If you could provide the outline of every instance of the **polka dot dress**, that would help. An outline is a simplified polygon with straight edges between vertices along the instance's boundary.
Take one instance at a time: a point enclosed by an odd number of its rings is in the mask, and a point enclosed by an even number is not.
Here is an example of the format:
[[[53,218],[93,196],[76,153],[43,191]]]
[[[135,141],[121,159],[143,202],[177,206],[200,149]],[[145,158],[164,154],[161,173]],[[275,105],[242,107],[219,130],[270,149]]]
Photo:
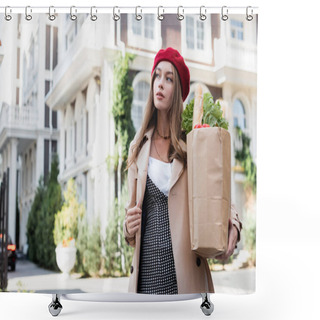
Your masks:
[[[162,192],[158,188],[153,182],[147,174],[146,190],[143,203],[142,212],[141,248],[140,251],[140,267],[138,285],[138,292],[148,294],[177,294],[178,292],[173,253],[172,247],[169,220],[168,207],[168,197]]]

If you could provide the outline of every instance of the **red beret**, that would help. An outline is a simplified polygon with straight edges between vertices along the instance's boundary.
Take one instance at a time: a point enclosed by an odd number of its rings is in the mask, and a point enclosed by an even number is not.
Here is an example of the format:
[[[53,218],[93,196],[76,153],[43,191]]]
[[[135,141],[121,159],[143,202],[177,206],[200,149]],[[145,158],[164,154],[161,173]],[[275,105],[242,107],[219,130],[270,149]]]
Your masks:
[[[182,98],[184,102],[189,93],[190,87],[190,75],[189,70],[185,63],[183,58],[178,51],[170,47],[166,48],[168,49],[163,49],[159,50],[155,57],[153,66],[151,74],[152,74],[155,68],[160,61],[168,61],[172,63],[175,67],[179,75],[182,92]]]

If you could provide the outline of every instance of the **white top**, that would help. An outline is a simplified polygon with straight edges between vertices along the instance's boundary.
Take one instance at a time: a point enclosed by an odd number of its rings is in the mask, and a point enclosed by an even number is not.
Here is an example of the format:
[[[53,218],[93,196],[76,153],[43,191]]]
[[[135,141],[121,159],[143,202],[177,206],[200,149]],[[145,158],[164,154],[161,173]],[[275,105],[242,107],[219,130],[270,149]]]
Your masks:
[[[170,184],[171,173],[172,167],[172,163],[167,163],[157,159],[150,156],[149,157],[148,174],[150,178],[153,182],[159,189],[162,192],[167,196],[168,196]]]

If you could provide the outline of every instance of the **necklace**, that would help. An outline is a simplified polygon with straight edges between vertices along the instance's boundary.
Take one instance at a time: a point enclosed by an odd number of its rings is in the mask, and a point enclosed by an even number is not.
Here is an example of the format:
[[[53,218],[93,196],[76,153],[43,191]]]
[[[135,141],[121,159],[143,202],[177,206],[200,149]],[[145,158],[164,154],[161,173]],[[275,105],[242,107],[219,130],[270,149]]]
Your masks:
[[[170,162],[163,160],[158,151],[156,145],[155,140],[152,141],[154,141],[154,145],[157,153],[159,157],[163,162],[168,163]]]
[[[169,136],[162,136],[159,132],[157,128],[156,129],[156,130],[159,136],[164,139],[169,139],[170,138],[170,134]]]

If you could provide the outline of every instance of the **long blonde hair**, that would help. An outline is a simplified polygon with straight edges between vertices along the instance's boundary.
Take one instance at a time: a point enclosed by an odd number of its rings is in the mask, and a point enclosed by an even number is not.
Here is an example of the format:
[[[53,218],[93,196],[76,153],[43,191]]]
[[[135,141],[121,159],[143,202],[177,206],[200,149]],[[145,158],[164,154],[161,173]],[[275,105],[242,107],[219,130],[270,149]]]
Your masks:
[[[174,80],[173,96],[171,105],[168,112],[169,116],[170,144],[168,157],[170,162],[174,159],[180,160],[186,169],[187,161],[187,157],[186,152],[182,148],[179,142],[180,138],[185,141],[186,137],[181,130],[181,122],[182,120],[181,115],[183,111],[183,105],[181,88],[179,76],[175,68],[172,64],[173,68]],[[156,127],[157,123],[157,110],[154,104],[153,97],[153,88],[156,71],[155,69],[152,76],[150,89],[142,123],[140,131],[137,137],[137,141],[133,146],[132,154],[128,157],[126,171],[136,159],[142,147],[146,140],[144,138],[146,132],[152,127]]]

